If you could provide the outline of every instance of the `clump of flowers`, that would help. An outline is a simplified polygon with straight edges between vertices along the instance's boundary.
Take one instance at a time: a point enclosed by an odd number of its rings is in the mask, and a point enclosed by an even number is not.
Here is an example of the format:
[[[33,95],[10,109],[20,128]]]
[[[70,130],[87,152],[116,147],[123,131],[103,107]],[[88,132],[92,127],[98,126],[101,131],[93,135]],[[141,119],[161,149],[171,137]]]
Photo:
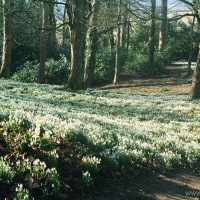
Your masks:
[[[16,192],[16,198],[15,196],[14,200],[34,200],[34,198],[30,196],[29,191],[28,190],[24,188],[22,184],[18,184],[15,190]]]
[[[83,167],[85,171],[89,171],[91,174],[95,174],[98,173],[99,169],[99,164],[101,163],[101,159],[94,156],[93,157],[87,156],[86,156],[82,158],[83,166]]]
[[[10,165],[12,164],[10,162],[5,160],[5,158],[0,158],[0,180],[1,180],[7,183],[11,183],[15,175],[15,172]]]
[[[88,171],[84,172],[82,175],[83,185],[87,190],[92,191],[94,187],[94,180],[93,179]]]

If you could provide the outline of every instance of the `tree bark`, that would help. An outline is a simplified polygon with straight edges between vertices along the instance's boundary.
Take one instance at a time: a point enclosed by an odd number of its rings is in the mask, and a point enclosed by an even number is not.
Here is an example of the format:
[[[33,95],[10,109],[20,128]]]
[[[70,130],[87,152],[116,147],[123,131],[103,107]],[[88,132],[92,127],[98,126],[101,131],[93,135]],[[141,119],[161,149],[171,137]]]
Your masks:
[[[113,30],[112,30],[108,32],[110,44],[111,56],[111,63],[114,63],[115,57],[115,43]]]
[[[56,20],[54,10],[54,6],[55,0],[50,0],[48,4],[49,8],[48,9],[48,28],[51,30],[48,30],[48,39],[47,44],[48,42],[47,51],[47,58],[50,58],[55,56],[55,50],[57,47],[56,30]]]
[[[71,45],[71,62],[70,73],[67,86],[69,88],[75,90],[84,88],[84,54],[85,34],[85,16],[86,0],[74,0],[74,6],[75,10],[73,10],[73,14],[71,11],[72,16],[71,17],[72,24],[70,25]]]
[[[199,49],[197,61],[195,69],[193,76],[192,82],[192,86],[189,96],[190,99],[196,99],[200,98],[200,43],[199,45]]]
[[[151,0],[151,11],[150,15],[151,19],[150,31],[149,42],[149,68],[148,73],[150,76],[153,75],[154,71],[154,60],[155,48],[154,44],[155,46],[155,16],[156,4],[156,0]]]
[[[115,67],[115,71],[114,75],[113,84],[115,85],[119,84],[119,74],[120,58],[120,54],[121,38],[121,24],[120,26],[121,18],[121,1],[119,0],[118,3],[118,21],[117,34],[116,49],[116,54]]]
[[[96,56],[98,40],[97,30],[96,26],[98,7],[98,3],[94,2],[96,3],[93,5],[92,15],[90,17],[88,25],[87,38],[87,42],[86,46],[87,46],[86,52],[85,63],[85,72],[84,76],[85,88],[89,88],[91,84],[92,78],[92,77],[94,70],[96,60]]]
[[[196,17],[194,16],[191,24],[190,37],[191,39],[190,44],[191,42],[190,47],[190,49],[188,61],[187,75],[190,76],[192,73],[192,67],[191,69],[193,55],[194,51],[194,26]]]
[[[62,44],[63,46],[67,44],[67,36],[66,38],[67,32],[67,27],[65,23],[66,23],[67,13],[67,8],[65,4],[63,16],[63,20],[62,35]]]
[[[42,3],[43,13],[43,17],[42,28],[40,42],[40,61],[39,70],[38,79],[38,83],[42,84],[44,83],[45,73],[45,64],[47,56],[47,44],[48,36],[48,32],[47,27],[48,29],[48,24],[49,8],[48,3],[44,2]]]
[[[124,65],[125,64],[128,53],[127,50],[127,42],[129,39],[129,35],[128,37],[129,32],[129,28],[128,15],[128,10],[125,8],[128,8],[128,0],[126,0],[124,6],[125,7],[122,12],[123,21],[121,37],[121,50],[123,53],[121,55],[120,62],[122,69]]]
[[[9,78],[10,74],[11,62],[11,54],[12,36],[12,19],[11,15],[12,7],[12,0],[2,0],[3,12],[3,42],[2,59],[2,63],[1,67],[0,76],[5,78]]]
[[[159,51],[162,52],[166,45],[167,28],[167,17],[168,7],[167,9],[168,0],[162,0],[162,20],[160,26],[159,42]]]

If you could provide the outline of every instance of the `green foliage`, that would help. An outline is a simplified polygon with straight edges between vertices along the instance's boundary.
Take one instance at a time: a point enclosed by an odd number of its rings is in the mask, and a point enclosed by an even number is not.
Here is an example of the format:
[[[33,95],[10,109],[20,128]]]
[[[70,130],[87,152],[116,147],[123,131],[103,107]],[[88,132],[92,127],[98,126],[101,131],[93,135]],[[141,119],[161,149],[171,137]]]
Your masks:
[[[61,84],[65,84],[67,80],[69,68],[69,63],[66,63],[65,58],[66,57],[62,57],[59,61],[54,61],[53,59],[49,59],[46,63],[46,70],[45,75],[46,83],[51,84],[57,84],[57,85]]]
[[[148,61],[148,56],[141,53],[136,53],[132,52],[133,50],[129,53],[126,63],[125,61],[125,64],[123,68],[124,73],[133,74],[146,74],[148,71],[149,62]]]
[[[114,75],[114,60],[111,55],[111,53],[108,47],[101,47],[101,51],[100,51],[97,53],[96,64],[92,81],[94,83],[98,83],[111,81]]]
[[[68,73],[68,63],[67,65],[64,57],[63,57],[58,61],[54,61],[53,59],[49,59],[46,63],[45,70],[45,83],[52,84],[65,84],[67,79]],[[39,64],[34,62],[27,61],[27,62],[23,64],[17,72],[16,71],[12,77],[12,79],[17,81],[29,83],[37,82],[37,78],[38,74]]]
[[[155,70],[158,72],[163,72],[164,69],[165,71],[165,67],[169,65],[172,61],[172,59],[171,59],[169,54],[167,53],[169,52],[163,51],[162,53],[160,52],[156,52],[155,57]]]
[[[20,70],[16,71],[12,77],[12,79],[16,81],[30,83],[37,82],[37,78],[39,65],[38,63],[28,61],[22,65],[19,69]]]
[[[10,162],[5,160],[5,159],[1,157],[0,160],[0,181],[3,181],[7,183],[11,183],[15,175],[15,171],[12,169],[11,164]]]
[[[102,160],[94,156],[93,157],[87,156],[86,156],[82,158],[83,164],[83,169],[86,171],[90,172],[91,175],[95,175],[99,172],[100,168],[99,170],[99,165],[101,161]]]
[[[34,198],[30,197],[29,191],[28,190],[24,188],[22,184],[18,184],[15,190],[16,190],[16,198],[15,196],[14,200],[34,200]]]
[[[135,53],[131,51],[123,68],[123,72],[127,74],[148,74],[149,64],[149,60],[148,55],[138,52]],[[160,53],[161,52],[156,52],[155,57],[155,72],[162,72],[168,64],[172,62],[169,56],[168,57],[168,53],[164,52]]]
[[[94,186],[94,181],[89,172],[87,170],[86,172],[82,174],[82,177],[83,185],[85,188],[86,189],[91,192],[93,190]]]
[[[177,23],[171,23],[169,24],[168,33],[168,41],[165,50],[166,54],[168,54],[169,55],[171,60],[175,61],[182,60],[186,60],[188,59],[191,46],[191,39],[190,30],[191,32],[190,26],[184,23],[179,23],[175,22]],[[195,26],[194,28],[194,52],[193,61],[196,61],[197,56],[198,52],[199,39],[199,35],[197,30]]]

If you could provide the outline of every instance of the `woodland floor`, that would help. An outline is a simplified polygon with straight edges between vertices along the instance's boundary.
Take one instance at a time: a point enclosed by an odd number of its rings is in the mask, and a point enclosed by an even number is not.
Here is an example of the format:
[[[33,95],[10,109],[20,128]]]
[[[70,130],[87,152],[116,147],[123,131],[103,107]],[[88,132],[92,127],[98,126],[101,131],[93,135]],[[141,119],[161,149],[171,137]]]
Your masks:
[[[148,172],[147,173],[138,175],[138,177],[124,177],[107,179],[101,178],[98,182],[97,188],[94,193],[91,197],[84,199],[103,200],[145,200],[143,199],[152,200],[183,200],[187,199],[192,200],[196,200],[200,199],[200,166],[195,170],[189,169],[185,169],[181,170],[177,169],[170,173]],[[142,93],[156,93],[179,94],[188,94],[190,90],[191,86],[191,77],[186,77],[187,71],[186,66],[178,63],[176,63],[166,68],[166,72],[161,75],[157,75],[151,78],[140,77],[134,76],[121,76],[121,82],[118,86],[109,85],[105,85],[97,88],[103,90],[111,90],[127,92]]]
[[[191,77],[187,77],[187,68],[185,64],[183,63],[179,63],[177,62],[167,67],[165,71],[161,74],[154,75],[152,78],[141,76],[121,75],[120,80],[120,84],[116,85],[114,85],[110,84],[99,87],[99,89],[104,90],[112,90],[124,92],[145,93],[156,93],[177,94],[188,94],[190,90],[191,86]]]

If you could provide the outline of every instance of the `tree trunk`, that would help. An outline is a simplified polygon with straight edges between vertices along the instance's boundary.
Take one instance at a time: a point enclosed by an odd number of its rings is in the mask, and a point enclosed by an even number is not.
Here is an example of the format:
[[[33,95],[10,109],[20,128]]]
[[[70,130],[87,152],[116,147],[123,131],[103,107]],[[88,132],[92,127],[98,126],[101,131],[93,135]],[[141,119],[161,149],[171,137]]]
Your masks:
[[[87,46],[85,62],[85,75],[84,73],[85,88],[89,88],[92,80],[92,76],[94,71],[94,68],[96,60],[96,56],[98,40],[96,24],[97,18],[98,7],[98,3],[96,3],[93,5],[93,9],[92,14],[90,17],[88,25],[89,27],[87,33],[87,42],[86,46]]]
[[[127,40],[129,39],[128,36],[129,27],[128,26],[128,11],[127,9],[123,9],[122,15],[123,19],[122,33],[121,36],[122,34],[121,39],[121,52],[122,52],[120,60],[121,67],[123,67],[126,61],[127,55]],[[126,0],[125,3],[124,7],[127,8],[128,6],[128,1]]]
[[[193,55],[194,51],[194,26],[196,17],[194,16],[192,21],[190,35],[191,40],[190,43],[190,49],[188,61],[187,75],[190,76],[192,73],[192,67],[191,69]]]
[[[148,73],[150,76],[153,75],[154,71],[154,60],[155,48],[154,44],[155,46],[155,16],[156,4],[156,0],[151,0],[151,11],[150,15],[151,19],[150,31],[149,42],[149,69]]]
[[[120,51],[121,41],[120,43],[121,39],[121,28],[120,24],[121,20],[121,5],[120,0],[119,0],[118,5],[118,20],[117,35],[116,50],[116,54],[115,67],[115,71],[114,75],[113,84],[115,85],[119,84],[119,74],[120,58]]]
[[[11,56],[12,35],[12,18],[11,16],[12,0],[2,0],[3,10],[3,42],[2,59],[2,63],[1,67],[0,76],[5,78],[9,78],[10,74]]]
[[[108,32],[109,36],[110,45],[111,55],[111,63],[114,63],[115,57],[115,43],[113,31],[112,29],[110,32],[109,30],[109,34]]]
[[[199,51],[196,65],[192,81],[192,88],[190,93],[189,96],[190,99],[196,99],[200,98],[200,43],[199,46]]]
[[[130,40],[130,32],[131,24],[128,18],[127,34],[127,38],[126,49],[127,56],[129,52]]]
[[[78,0],[74,1],[75,5],[75,9],[73,12],[73,23],[70,27],[71,37],[71,62],[70,73],[67,87],[74,90],[80,89],[84,88],[84,53],[85,33],[85,21],[84,17],[85,17],[84,13],[86,6],[86,0]]]
[[[130,33],[131,25],[130,18],[130,14],[128,14],[127,25],[127,37],[126,50],[127,56],[129,52],[130,40]],[[131,9],[130,4],[131,6],[131,1],[129,0],[128,3],[128,9]]]
[[[167,9],[168,0],[162,0],[162,19],[160,27],[159,42],[159,51],[162,52],[166,45],[166,41],[167,25],[167,17],[168,7]]]
[[[50,58],[55,56],[55,50],[57,47],[56,30],[56,22],[54,10],[54,6],[55,0],[50,0],[48,11],[49,18],[47,24],[48,22],[48,28],[51,30],[48,30],[48,39],[47,44],[48,42],[47,51],[47,58]]]
[[[66,5],[64,9],[63,20],[62,35],[62,44],[63,46],[67,44],[67,36],[66,38],[67,34],[67,27],[65,23],[66,23],[67,13],[67,8]]]
[[[44,83],[45,73],[45,64],[47,56],[47,47],[48,33],[48,29],[47,31],[48,26],[48,22],[49,8],[48,3],[44,2],[42,4],[43,12],[43,16],[42,29],[40,41],[40,61],[39,70],[38,79],[38,83],[42,84]]]

